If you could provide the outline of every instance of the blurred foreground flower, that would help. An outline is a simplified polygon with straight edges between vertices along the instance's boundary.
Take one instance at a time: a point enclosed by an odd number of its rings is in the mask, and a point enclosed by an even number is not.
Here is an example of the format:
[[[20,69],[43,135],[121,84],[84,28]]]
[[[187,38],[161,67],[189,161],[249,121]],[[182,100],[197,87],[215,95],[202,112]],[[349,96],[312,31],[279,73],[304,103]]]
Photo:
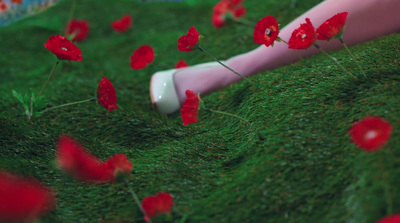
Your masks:
[[[116,102],[117,104],[117,98],[115,89],[111,83],[107,78],[103,77],[99,83],[97,90],[97,95],[98,103],[103,107],[109,111],[111,111],[118,108]]]
[[[376,116],[368,116],[354,124],[352,126],[349,131],[349,134],[353,143],[366,152],[371,152],[375,151],[379,149],[386,144],[390,137],[392,129],[392,127],[390,123],[380,117]]]
[[[168,193],[161,192],[156,195],[145,197],[142,202],[141,206],[145,214],[144,220],[147,222],[152,219],[161,214],[170,214],[173,204],[173,200],[172,196]]]
[[[176,64],[175,67],[176,69],[181,68],[188,67],[188,65],[184,59],[180,59]]]
[[[23,178],[10,174],[4,171],[0,171],[0,222],[34,222],[46,213],[55,208],[55,198],[51,190],[35,180],[31,179]]]
[[[46,49],[50,50],[53,54],[54,54],[61,60],[78,61],[82,61],[81,50],[73,43],[66,38],[58,34],[59,35],[53,36],[51,36],[44,45]]]
[[[66,24],[65,31],[66,36],[72,36],[72,41],[82,41],[86,39],[89,32],[89,22],[85,20],[73,19]]]
[[[132,69],[136,70],[145,68],[147,65],[152,63],[154,59],[154,51],[152,47],[148,45],[142,45],[136,50],[134,52],[131,56],[130,59],[130,65]]]
[[[19,4],[22,4],[22,0],[11,0],[11,2]]]
[[[392,214],[394,215],[390,215],[383,218],[378,221],[377,223],[400,223],[400,214]]]
[[[132,16],[128,14],[126,14],[121,18],[112,22],[111,25],[112,29],[120,33],[123,33],[127,31],[132,25]]]
[[[70,174],[78,180],[82,181],[95,183],[98,182],[111,182],[116,180],[119,174],[123,174],[130,176],[132,165],[124,154],[116,154],[105,162],[102,162],[94,156],[90,154],[87,150],[71,137],[63,134],[59,139],[56,151],[56,160],[59,167],[66,172]]]

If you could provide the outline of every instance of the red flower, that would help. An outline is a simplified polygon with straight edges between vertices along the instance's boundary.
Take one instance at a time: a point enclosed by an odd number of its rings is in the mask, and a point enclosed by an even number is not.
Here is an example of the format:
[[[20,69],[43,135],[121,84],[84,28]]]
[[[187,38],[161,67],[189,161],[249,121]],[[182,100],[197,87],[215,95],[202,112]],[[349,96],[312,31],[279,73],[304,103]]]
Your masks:
[[[320,40],[329,40],[342,32],[342,30],[346,22],[348,12],[343,12],[335,15],[329,19],[325,21],[322,25],[319,26],[316,32],[317,32],[317,39]]]
[[[378,221],[377,223],[400,223],[400,214],[392,214],[394,215],[390,215],[383,218]]]
[[[99,104],[103,107],[109,111],[111,111],[118,108],[116,102],[117,104],[117,98],[115,89],[107,78],[103,77],[99,83],[97,90],[97,99]]]
[[[390,137],[392,129],[392,125],[380,117],[374,116],[368,116],[354,124],[352,126],[349,132],[351,139],[355,144],[366,152],[372,152],[377,150],[381,147],[386,144]]]
[[[192,27],[188,30],[187,35],[185,35],[181,36],[178,40],[178,47],[179,51],[189,52],[193,50],[193,49],[196,45],[199,39],[199,34],[195,27]]]
[[[22,0],[11,0],[11,2],[19,4],[22,4]]]
[[[120,33],[126,32],[132,25],[132,16],[128,14],[126,14],[120,19],[113,21],[111,24],[112,29]]]
[[[32,179],[22,178],[10,174],[4,171],[0,171],[0,222],[33,222],[55,207],[55,198],[51,190],[35,180]]]
[[[186,90],[186,96],[187,98],[183,104],[181,108],[181,115],[183,122],[183,126],[185,126],[189,124],[196,123],[198,120],[199,100],[198,96],[192,91],[190,90]]]
[[[115,181],[116,174],[119,172],[130,172],[130,169],[132,166],[124,154],[117,154],[110,158],[104,163],[92,155],[86,150],[76,141],[70,136],[62,135],[64,136],[60,136],[57,147],[56,158],[59,167],[77,179],[81,181],[92,182],[108,182]]]
[[[220,28],[224,26],[225,25],[225,21],[223,17],[218,14],[213,14],[211,22],[212,22],[213,27],[218,28]]]
[[[179,69],[178,68],[188,67],[188,65],[184,59],[181,59],[176,63],[175,68]]]
[[[294,30],[288,42],[289,48],[290,49],[295,49],[299,50],[301,49],[305,49],[312,45],[315,42],[316,38],[315,28],[313,26],[309,18],[306,18],[306,23],[302,24],[301,25],[300,27]]]
[[[72,20],[67,23],[65,29],[66,36],[74,35],[73,36],[72,41],[81,41],[86,39],[89,32],[89,23],[85,20],[72,19]]]
[[[7,10],[8,7],[6,3],[1,3],[0,6],[0,10],[3,11]]]
[[[245,16],[246,12],[246,8],[243,6],[239,6],[235,7],[232,11],[233,17],[237,19],[238,18]]]
[[[134,52],[131,56],[130,59],[131,60],[130,65],[132,69],[136,70],[141,69],[146,67],[147,65],[152,63],[154,59],[154,51],[152,47],[148,45],[142,45],[136,50]]]
[[[245,15],[246,13],[246,8],[241,4],[242,0],[237,1],[229,0],[222,0],[216,4],[213,8],[212,25],[216,28],[220,28],[225,25],[225,23],[226,19],[230,17],[230,15],[237,19]]]
[[[279,28],[277,20],[272,16],[268,15],[269,16],[265,17],[258,21],[254,29],[253,37],[254,41],[258,44],[265,44],[267,47],[274,44],[274,42],[277,38],[279,33]]]
[[[152,219],[156,216],[163,213],[170,213],[171,210],[174,203],[173,204],[173,199],[171,195],[169,193],[165,193],[161,192],[156,195],[145,197],[142,202],[142,208],[145,214],[144,220],[147,222]]]
[[[59,58],[59,59],[73,61],[82,61],[83,58],[82,58],[80,49],[73,43],[67,39],[67,38],[60,35],[55,35],[57,36],[51,36],[44,45],[44,46]]]
[[[229,0],[234,4],[239,4],[245,0]]]

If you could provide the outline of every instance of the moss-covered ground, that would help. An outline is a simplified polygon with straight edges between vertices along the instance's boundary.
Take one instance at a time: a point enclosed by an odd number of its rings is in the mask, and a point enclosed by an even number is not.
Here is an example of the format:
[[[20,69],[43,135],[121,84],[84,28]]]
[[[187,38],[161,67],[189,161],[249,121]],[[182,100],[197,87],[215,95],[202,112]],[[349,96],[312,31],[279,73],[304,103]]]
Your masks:
[[[76,43],[83,53],[83,62],[61,62],[45,92],[50,106],[86,99],[92,97],[102,76],[108,77],[116,89],[120,109],[109,112],[94,102],[52,111],[28,121],[21,106],[11,93],[12,89],[21,92],[39,92],[56,60],[55,56],[42,46],[51,35],[63,34],[64,25],[69,18],[72,1],[65,0],[42,13],[0,28],[0,168],[24,176],[34,177],[53,188],[57,193],[57,208],[43,218],[41,222],[143,222],[143,217],[123,184],[86,185],[79,183],[55,167],[54,158],[57,139],[62,134],[72,135],[94,154],[104,160],[116,153],[125,153],[134,166],[130,184],[140,198],[162,191],[170,192],[174,196],[173,219],[179,223],[184,216],[187,222],[332,222],[365,223],[374,222],[386,215],[400,212],[400,132],[400,58],[400,34],[393,34],[351,48],[366,72],[366,79],[361,75],[344,49],[330,53],[360,78],[354,79],[343,74],[339,68],[323,55],[312,57],[292,65],[253,76],[251,80],[261,84],[252,86],[245,82],[236,83],[204,98],[206,105],[211,108],[236,114],[251,121],[250,125],[230,117],[200,112],[200,122],[183,127],[180,115],[163,116],[152,109],[148,93],[151,75],[157,71],[172,68],[181,57],[191,65],[209,60],[199,52],[184,53],[177,50],[177,39],[193,25],[206,37],[201,45],[222,60],[258,47],[252,39],[253,27],[233,23],[217,31],[211,25],[211,10],[216,0],[181,2],[153,2],[89,0],[78,1],[74,17],[90,21],[90,32],[86,41]],[[368,115],[382,116],[393,125],[392,139],[381,150],[373,153],[365,153],[351,142],[347,132],[353,123]],[[282,26],[321,1],[317,0],[270,0],[266,1],[244,1],[248,12],[246,20],[256,21],[269,14],[274,15]],[[129,55],[142,44],[150,44],[157,53],[153,64],[143,70],[130,70]],[[127,13],[133,15],[133,28],[121,35],[110,28],[111,22]]]

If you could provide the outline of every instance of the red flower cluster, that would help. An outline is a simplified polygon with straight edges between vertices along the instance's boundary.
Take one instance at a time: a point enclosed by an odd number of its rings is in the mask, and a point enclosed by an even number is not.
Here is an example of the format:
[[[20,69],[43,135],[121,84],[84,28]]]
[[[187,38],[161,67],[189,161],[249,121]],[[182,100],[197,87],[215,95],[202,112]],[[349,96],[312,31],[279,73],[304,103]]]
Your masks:
[[[118,108],[116,102],[117,104],[117,98],[115,89],[111,83],[107,78],[103,77],[99,83],[97,90],[97,99],[99,104],[103,107],[109,111],[111,111]]]
[[[400,214],[392,214],[394,215],[390,215],[383,218],[378,221],[377,223],[400,223]]]
[[[186,90],[186,99],[183,104],[181,108],[181,117],[183,122],[183,126],[185,126],[189,124],[196,123],[198,120],[199,100],[198,96],[191,90]]]
[[[181,68],[188,67],[188,65],[184,59],[180,59],[176,64],[175,67],[176,69]]]
[[[390,123],[380,117],[374,116],[368,116],[354,124],[352,126],[349,132],[351,139],[355,144],[366,152],[372,152],[377,150],[386,144],[390,137],[392,129],[392,127]]]
[[[33,222],[46,213],[55,208],[55,198],[51,190],[38,182],[32,179],[21,178],[0,170],[0,222]]]
[[[193,49],[196,45],[199,39],[199,34],[195,27],[190,27],[186,35],[181,36],[178,40],[178,50],[180,51],[189,52],[193,50]]]
[[[142,45],[136,50],[134,52],[131,56],[130,59],[131,60],[130,63],[131,68],[135,70],[141,69],[146,67],[147,65],[152,63],[154,59],[154,51],[152,47],[148,45]]]
[[[306,49],[311,46],[315,42],[316,38],[316,34],[315,29],[311,22],[309,18],[306,18],[306,23],[300,25],[300,27],[294,30],[288,42],[289,48],[290,49],[295,49],[297,50]]]
[[[112,22],[111,25],[112,29],[120,33],[123,33],[127,31],[132,25],[132,16],[128,14],[126,14],[121,18]]]
[[[55,35],[57,36],[51,36],[44,45],[44,46],[59,58],[59,59],[73,61],[82,61],[81,50],[73,43],[67,39],[67,38],[60,35]]]
[[[74,35],[73,36],[72,41],[81,41],[86,39],[89,32],[89,23],[85,20],[72,19],[72,20],[67,23],[65,29],[66,36]]]
[[[323,24],[318,27],[316,31],[318,40],[329,40],[332,38],[336,38],[334,37],[341,33],[346,22],[348,12],[343,12],[335,15],[329,19],[324,22]]]
[[[274,42],[278,37],[279,32],[279,28],[277,20],[273,17],[273,16],[269,15],[268,16],[263,18],[259,21],[257,23],[254,29],[253,37],[254,41],[258,44],[265,44],[267,47],[274,44]]]
[[[70,136],[62,135],[58,141],[56,156],[57,163],[59,167],[79,180],[87,182],[110,182],[115,181],[117,174],[121,173],[125,173],[129,174],[131,171],[132,165],[124,154],[116,154],[105,162],[102,162],[92,155]]]
[[[143,210],[144,211],[146,216],[145,215],[144,220],[147,222],[155,217],[160,214],[165,213],[170,213],[171,210],[173,205],[173,200],[172,196],[168,193],[157,193],[159,194],[155,195],[144,198],[141,205]]]
[[[245,15],[246,13],[246,8],[241,4],[243,0],[222,0],[219,2],[213,7],[212,24],[215,28],[220,28],[225,25],[226,20],[229,16],[233,16],[233,18],[237,19]]]
[[[19,4],[22,4],[22,0],[11,0],[11,2]]]

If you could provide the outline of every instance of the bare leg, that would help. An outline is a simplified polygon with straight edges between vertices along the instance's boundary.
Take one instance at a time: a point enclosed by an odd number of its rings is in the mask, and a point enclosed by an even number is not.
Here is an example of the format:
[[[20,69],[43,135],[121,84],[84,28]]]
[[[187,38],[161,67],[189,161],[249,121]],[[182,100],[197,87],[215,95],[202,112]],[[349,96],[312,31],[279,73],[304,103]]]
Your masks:
[[[325,0],[293,21],[281,30],[279,36],[284,40],[288,41],[294,29],[298,28],[301,23],[305,23],[305,18],[310,18],[315,28],[334,15],[338,13],[348,11],[348,15],[346,27],[343,38],[347,45],[353,45],[395,32],[400,31],[400,0]],[[247,53],[233,57],[226,61],[227,65],[245,76],[253,75],[264,71],[273,69],[296,62],[300,58],[284,43],[278,42],[272,47],[267,47],[263,45]],[[241,80],[238,76],[221,66],[216,66],[208,69],[203,68],[199,69],[187,68],[177,72],[174,77],[175,85],[179,99],[181,103],[186,99],[185,92],[188,88],[192,90],[197,94],[199,91],[203,96],[224,87],[236,81]],[[324,41],[318,41],[318,43],[324,50],[332,50],[342,48],[341,43],[335,39],[330,42]],[[306,50],[300,50],[299,53],[305,58],[320,53],[317,49],[312,47]]]

